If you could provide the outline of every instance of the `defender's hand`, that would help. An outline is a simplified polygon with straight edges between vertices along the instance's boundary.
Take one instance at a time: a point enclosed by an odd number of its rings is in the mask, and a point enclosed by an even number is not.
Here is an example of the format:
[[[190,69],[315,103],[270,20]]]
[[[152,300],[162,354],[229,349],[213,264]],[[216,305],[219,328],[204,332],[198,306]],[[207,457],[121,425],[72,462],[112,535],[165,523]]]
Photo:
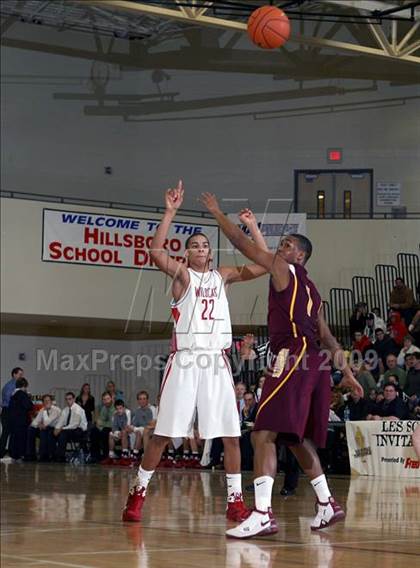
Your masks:
[[[214,213],[219,212],[221,211],[216,197],[215,195],[207,192],[203,192],[205,193],[202,193],[200,201],[206,207],[210,213]]]
[[[238,216],[241,222],[242,223],[248,227],[253,226],[258,226],[256,218],[254,214],[251,209],[247,208],[244,208],[246,209],[242,209],[239,213]]]

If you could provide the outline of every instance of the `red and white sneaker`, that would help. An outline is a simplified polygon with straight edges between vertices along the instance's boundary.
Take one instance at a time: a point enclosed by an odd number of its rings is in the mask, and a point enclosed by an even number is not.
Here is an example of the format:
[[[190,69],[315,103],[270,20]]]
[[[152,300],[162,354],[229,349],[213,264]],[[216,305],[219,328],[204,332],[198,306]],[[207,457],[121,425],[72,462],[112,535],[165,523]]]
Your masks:
[[[278,533],[278,528],[271,509],[270,507],[266,512],[255,510],[252,511],[248,518],[235,528],[226,531],[227,538],[246,539],[256,536],[266,536]]]
[[[330,497],[327,503],[316,502],[316,506],[317,514],[311,524],[311,530],[315,531],[326,528],[344,519],[345,517],[345,512],[340,506],[334,499],[333,497]]]
[[[141,519],[141,511],[144,503],[145,497],[145,488],[139,485],[135,485],[130,490],[124,510],[123,509],[122,520],[125,522],[139,522]]]
[[[251,514],[251,510],[247,508],[244,502],[241,494],[236,494],[235,500],[227,503],[226,512],[226,518],[231,521],[236,522],[241,522],[248,518]]]
[[[202,469],[202,468],[199,457],[194,457],[190,459],[189,462],[188,468],[193,469]]]

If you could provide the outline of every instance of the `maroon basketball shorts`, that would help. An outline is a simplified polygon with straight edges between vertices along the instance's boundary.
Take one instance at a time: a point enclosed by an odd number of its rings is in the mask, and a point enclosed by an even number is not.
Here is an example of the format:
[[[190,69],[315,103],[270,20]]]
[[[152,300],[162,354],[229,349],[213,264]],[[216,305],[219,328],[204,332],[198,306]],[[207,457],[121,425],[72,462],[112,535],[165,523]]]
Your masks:
[[[328,424],[331,386],[330,367],[325,352],[321,355],[315,346],[308,346],[306,338],[297,338],[290,346],[282,349],[275,355],[271,354],[268,370],[263,387],[256,420],[254,430],[266,430],[278,433],[278,441],[287,445],[292,445],[302,442],[304,438],[311,439],[316,446],[325,448]]]

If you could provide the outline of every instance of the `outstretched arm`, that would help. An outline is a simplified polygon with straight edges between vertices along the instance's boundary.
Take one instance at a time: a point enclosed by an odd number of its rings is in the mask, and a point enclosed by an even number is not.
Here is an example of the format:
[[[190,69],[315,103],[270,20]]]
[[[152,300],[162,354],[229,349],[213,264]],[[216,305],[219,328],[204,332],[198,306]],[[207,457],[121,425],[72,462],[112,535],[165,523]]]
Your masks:
[[[329,350],[331,355],[331,359],[343,374],[343,379],[338,386],[351,388],[353,392],[357,393],[362,399],[364,396],[364,392],[362,387],[353,375],[351,370],[348,364],[344,353],[336,339],[332,334],[321,312],[318,314],[318,323],[320,340],[322,348]]]
[[[159,269],[173,278],[179,278],[188,277],[186,268],[183,263],[178,262],[171,257],[165,248],[165,246],[170,226],[183,200],[184,189],[183,188],[182,180],[179,180],[177,188],[173,189],[168,189],[165,194],[165,201],[166,209],[161,222],[158,227],[151,243],[150,253],[152,259]]]
[[[209,193],[203,193],[201,201],[212,214],[214,216],[223,232],[235,248],[237,248],[242,254],[273,275],[277,288],[281,290],[287,287],[289,279],[289,266],[280,256],[259,246],[245,235],[241,229],[228,219],[226,215],[222,212],[214,195]],[[250,278],[242,278],[249,280]]]

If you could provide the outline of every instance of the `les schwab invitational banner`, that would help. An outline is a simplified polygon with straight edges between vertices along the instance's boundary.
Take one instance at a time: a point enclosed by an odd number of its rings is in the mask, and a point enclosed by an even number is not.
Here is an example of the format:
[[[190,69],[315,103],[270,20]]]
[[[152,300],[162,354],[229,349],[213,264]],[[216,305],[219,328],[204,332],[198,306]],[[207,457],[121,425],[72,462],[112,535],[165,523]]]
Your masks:
[[[148,269],[157,269],[150,258],[149,249],[154,234],[160,222],[155,219],[127,217],[76,211],[67,211],[43,209],[43,245],[42,260],[52,262]],[[213,253],[214,264],[218,265],[219,231],[218,226],[201,223],[194,224],[175,221],[171,226],[165,246],[171,256],[180,262],[183,258],[187,237],[197,233],[204,233],[209,239]]]
[[[420,422],[412,421],[384,421],[364,421],[346,422],[346,433],[352,473],[398,478],[405,477],[415,478],[420,476],[420,462],[415,453],[411,441],[411,437],[416,427],[420,427]]]

